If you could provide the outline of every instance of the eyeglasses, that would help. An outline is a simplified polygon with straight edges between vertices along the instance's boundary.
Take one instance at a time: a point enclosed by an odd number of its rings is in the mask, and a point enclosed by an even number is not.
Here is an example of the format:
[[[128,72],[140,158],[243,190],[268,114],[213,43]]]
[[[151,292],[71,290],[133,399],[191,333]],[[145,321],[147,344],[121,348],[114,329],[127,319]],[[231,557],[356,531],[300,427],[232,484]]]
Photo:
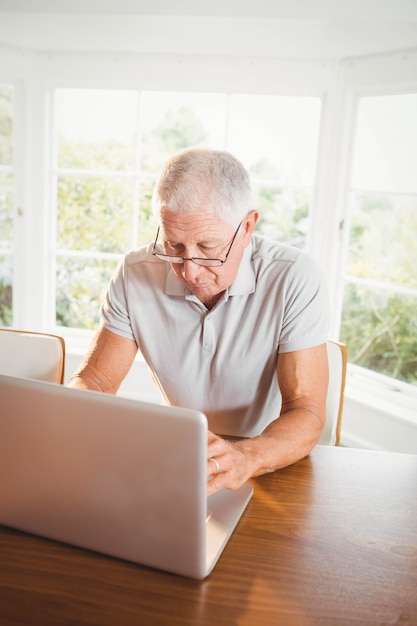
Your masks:
[[[191,261],[198,265],[208,267],[217,267],[221,266],[226,262],[241,225],[243,220],[242,220],[237,227],[225,256],[224,260],[216,258],[194,257],[189,258],[180,256],[169,255],[155,252],[155,249],[159,234],[160,228],[159,226],[158,228],[152,251],[152,254],[159,259],[171,263],[178,264],[182,264],[186,261]]]

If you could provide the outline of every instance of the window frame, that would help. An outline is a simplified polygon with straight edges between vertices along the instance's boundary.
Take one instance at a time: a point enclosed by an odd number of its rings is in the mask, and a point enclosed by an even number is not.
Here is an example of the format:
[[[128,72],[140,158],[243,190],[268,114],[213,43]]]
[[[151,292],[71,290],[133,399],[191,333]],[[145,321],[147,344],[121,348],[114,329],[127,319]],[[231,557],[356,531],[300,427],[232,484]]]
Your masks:
[[[341,126],[340,151],[336,175],[337,180],[335,200],[340,218],[339,226],[338,251],[334,250],[333,259],[335,265],[332,278],[329,284],[334,287],[332,332],[334,336],[339,337],[342,313],[344,276],[347,263],[350,229],[349,197],[352,177],[358,112],[360,98],[409,94],[417,93],[417,50],[348,60],[343,63],[343,96],[341,106]],[[359,398],[362,405],[374,408],[382,414],[390,414],[402,422],[417,425],[417,387],[348,362],[345,396],[348,406],[351,399],[354,409]]]

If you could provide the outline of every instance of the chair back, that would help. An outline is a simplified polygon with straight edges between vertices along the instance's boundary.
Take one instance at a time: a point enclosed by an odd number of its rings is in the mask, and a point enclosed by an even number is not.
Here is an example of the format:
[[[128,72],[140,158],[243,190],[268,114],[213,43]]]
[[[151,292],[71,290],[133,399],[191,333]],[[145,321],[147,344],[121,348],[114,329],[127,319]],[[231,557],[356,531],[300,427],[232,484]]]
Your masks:
[[[345,345],[339,342],[332,341],[328,341],[327,346],[329,366],[329,381],[326,405],[326,420],[324,429],[321,437],[318,443],[326,445],[339,445],[340,439],[344,397],[347,362],[347,350]]]
[[[65,356],[65,343],[62,337],[51,334],[30,332],[0,328],[0,374],[33,379],[63,384],[64,380]]]

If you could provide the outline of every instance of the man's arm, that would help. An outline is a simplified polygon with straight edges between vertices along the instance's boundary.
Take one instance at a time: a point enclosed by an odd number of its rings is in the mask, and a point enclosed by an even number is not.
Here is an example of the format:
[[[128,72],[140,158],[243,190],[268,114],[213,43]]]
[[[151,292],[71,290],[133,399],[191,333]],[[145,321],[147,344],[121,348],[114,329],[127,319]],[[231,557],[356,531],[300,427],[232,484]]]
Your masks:
[[[230,488],[237,488],[251,477],[261,475],[289,465],[307,455],[319,440],[325,423],[326,402],[328,379],[328,361],[326,343],[313,348],[280,354],[278,358],[277,375],[282,397],[282,407],[280,417],[272,422],[260,436],[235,442],[229,442],[209,433],[208,459],[215,457],[221,470],[209,481],[208,490],[209,494],[223,487]],[[208,474],[213,472],[213,462],[208,462]]]
[[[100,326],[95,335],[89,349],[80,366],[71,377],[69,383],[70,387],[100,391],[115,394],[129,371],[137,352],[137,345],[134,341],[117,335]]]

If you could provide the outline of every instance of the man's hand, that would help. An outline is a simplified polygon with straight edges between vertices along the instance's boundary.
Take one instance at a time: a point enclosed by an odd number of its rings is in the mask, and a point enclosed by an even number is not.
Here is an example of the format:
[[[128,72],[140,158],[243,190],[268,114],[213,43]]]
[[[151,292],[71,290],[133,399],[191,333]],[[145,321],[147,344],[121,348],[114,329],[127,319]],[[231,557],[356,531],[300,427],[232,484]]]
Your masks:
[[[239,447],[239,442],[231,442],[221,438],[210,432],[209,431],[208,442],[208,464],[207,472],[209,477],[208,484],[208,496],[223,488],[234,489],[239,487],[247,481],[252,476],[251,466],[248,457]]]

